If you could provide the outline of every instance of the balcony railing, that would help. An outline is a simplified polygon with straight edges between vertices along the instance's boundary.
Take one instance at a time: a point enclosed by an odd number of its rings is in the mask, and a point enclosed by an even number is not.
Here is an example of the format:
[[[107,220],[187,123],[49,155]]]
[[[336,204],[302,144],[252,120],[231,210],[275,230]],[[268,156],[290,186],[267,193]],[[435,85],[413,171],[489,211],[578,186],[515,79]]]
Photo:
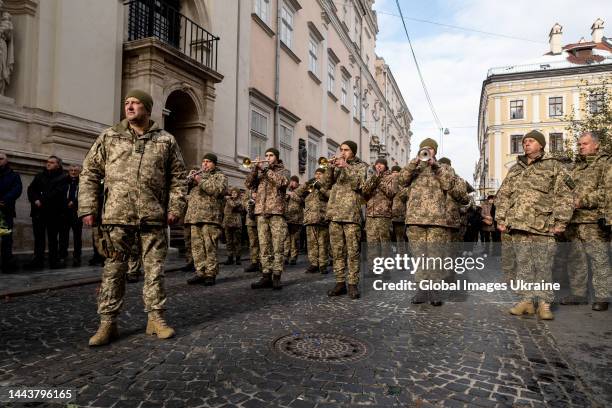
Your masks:
[[[210,69],[217,71],[218,42],[220,38],[212,34],[163,0],[132,0],[124,3],[127,13],[127,41],[133,41],[145,38],[155,38],[172,47],[177,49],[185,55]]]
[[[570,62],[564,59],[565,60],[561,60],[530,64],[509,66],[490,68],[487,73],[487,77],[498,75],[527,72],[540,71],[577,67],[581,65]],[[600,62],[594,61],[587,65],[592,65],[612,64],[612,57],[609,56]]]

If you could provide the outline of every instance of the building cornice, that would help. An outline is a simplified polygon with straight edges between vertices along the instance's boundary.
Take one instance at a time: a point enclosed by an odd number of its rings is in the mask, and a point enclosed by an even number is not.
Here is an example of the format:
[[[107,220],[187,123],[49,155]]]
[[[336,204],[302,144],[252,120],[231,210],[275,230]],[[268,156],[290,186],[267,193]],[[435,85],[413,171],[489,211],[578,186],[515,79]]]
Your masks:
[[[8,12],[12,15],[26,15],[35,16],[39,5],[39,0],[4,0],[4,11]]]
[[[595,65],[591,65],[575,67],[555,69],[537,71],[492,75],[485,79],[483,83],[483,87],[491,83],[507,81],[526,80],[530,79],[543,78],[558,77],[579,74],[594,74],[604,72],[612,71],[612,64],[599,64]]]
[[[249,95],[254,98],[265,104],[269,107],[271,108],[275,108],[276,104],[274,100],[266,95],[265,94],[254,87],[250,87],[249,90]]]

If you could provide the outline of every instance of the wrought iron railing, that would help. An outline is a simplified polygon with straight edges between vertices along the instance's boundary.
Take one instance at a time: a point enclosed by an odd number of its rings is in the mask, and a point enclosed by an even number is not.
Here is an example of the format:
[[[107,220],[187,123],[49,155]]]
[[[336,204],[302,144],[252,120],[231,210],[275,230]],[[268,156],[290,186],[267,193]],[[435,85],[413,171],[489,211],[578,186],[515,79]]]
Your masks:
[[[220,38],[212,34],[192,20],[180,13],[177,9],[164,0],[132,0],[124,3],[127,14],[127,41],[131,41],[153,37],[175,48],[188,57],[213,70],[217,70],[218,43]]]
[[[546,62],[531,64],[498,67],[490,68],[487,73],[487,77],[506,74],[548,70],[568,68],[580,66],[565,59],[561,60],[551,61]],[[608,56],[601,61],[591,61],[588,65],[593,65],[612,64],[612,57]]]

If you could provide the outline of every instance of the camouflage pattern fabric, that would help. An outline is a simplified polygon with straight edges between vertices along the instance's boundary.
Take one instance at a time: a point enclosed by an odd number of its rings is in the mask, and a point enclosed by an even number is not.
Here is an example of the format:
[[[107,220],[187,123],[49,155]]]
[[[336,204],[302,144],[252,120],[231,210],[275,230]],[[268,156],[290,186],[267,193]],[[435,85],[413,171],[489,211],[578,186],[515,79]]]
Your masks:
[[[512,280],[516,280],[516,267],[517,269],[516,260],[516,256],[515,254],[511,236],[507,233],[501,233],[501,266],[504,277],[504,281],[508,283]]]
[[[287,225],[288,229],[288,233],[285,240],[284,247],[284,253],[285,257],[293,260],[297,259],[298,255],[299,241],[302,225],[291,223]]]
[[[128,268],[128,261],[140,237],[140,250],[142,255],[144,274],[143,299],[146,312],[165,309],[166,296],[164,286],[164,263],[166,258],[168,245],[166,228],[155,226],[146,226],[138,227],[115,225],[106,225],[103,230],[110,246],[110,257],[106,259],[104,267],[98,300],[98,311],[99,315],[117,316],[123,304],[125,291],[125,279]]]
[[[592,273],[592,283],[596,302],[608,301],[609,293],[610,262],[608,249],[610,240],[609,232],[603,230],[599,225],[591,223],[571,223],[566,233],[569,240],[571,239],[569,259],[569,269],[570,287],[572,294],[579,296],[587,296],[588,267],[590,261]]]
[[[374,244],[385,244],[390,242],[391,238],[390,234],[392,223],[390,218],[384,217],[377,217],[368,216],[366,219],[366,226],[365,226],[368,245],[370,247]]]
[[[193,263],[193,260],[191,244],[191,226],[188,224],[184,224],[183,227],[183,232],[185,248],[185,255],[186,261],[188,264]]]
[[[102,132],[95,141],[84,159],[79,185],[79,216],[92,215],[97,218],[102,213],[102,224],[123,225],[154,225],[161,226],[166,225],[167,214],[171,213],[180,218],[185,214],[187,186],[184,162],[176,140],[171,134],[161,129],[157,123],[151,121],[149,129],[140,137],[130,130],[126,119],[118,124]],[[104,194],[104,205],[100,208],[99,192],[103,188]],[[104,178],[104,187],[100,184]]]
[[[257,192],[257,197],[255,201],[255,209],[254,213],[257,215],[278,215],[284,217],[286,206],[285,193],[289,183],[289,171],[285,169],[281,160],[279,162],[269,166],[265,171],[261,172],[255,167],[248,175],[245,183],[247,188]]]
[[[225,227],[225,233],[226,245],[228,256],[232,256],[236,258],[236,259],[240,259],[241,253],[241,249],[242,229],[234,227]]]
[[[228,183],[227,178],[219,169],[216,168],[211,171],[203,173],[201,182],[190,192],[187,212],[185,218],[185,224],[191,224],[208,223],[222,226],[223,210],[223,200],[227,190]]]
[[[197,275],[212,277],[217,276],[218,272],[218,260],[217,255],[218,243],[221,233],[221,228],[216,224],[200,223],[191,225],[192,247],[192,254]]]
[[[451,239],[451,228],[435,226],[426,226],[410,225],[407,229],[408,240],[411,252],[413,256],[418,257],[422,256],[432,258],[439,257],[444,258],[448,254],[447,246]],[[427,268],[429,269],[419,268],[415,274],[415,281],[431,280],[437,282],[447,279],[447,273],[443,269],[435,268]]]
[[[597,223],[599,219],[605,217],[605,206],[606,186],[605,181],[606,175],[610,170],[610,156],[604,153],[600,153],[593,156],[578,156],[571,172],[571,176],[575,186],[573,193],[574,198],[579,200],[580,208],[575,208],[570,223]]]
[[[223,227],[227,229],[228,228],[242,228],[242,215],[243,209],[242,202],[240,198],[230,198],[226,198],[225,203],[223,217]]]
[[[329,227],[329,231],[331,248],[333,260],[333,268],[336,282],[343,282],[348,281],[348,284],[355,285],[359,284],[360,258],[360,248],[361,228],[360,224],[348,222],[339,222],[331,221]],[[348,265],[348,280],[345,275],[345,270]]]
[[[285,215],[286,221],[289,224],[297,224],[301,225],[304,220],[304,202],[303,198],[296,193],[299,191],[299,187],[293,190],[289,189],[286,196],[287,204]]]
[[[400,223],[405,226],[406,210],[406,202],[408,198],[409,192],[409,188],[399,188],[399,182],[398,185],[398,193],[394,196],[392,204],[392,221],[395,223]]]
[[[542,280],[547,283],[552,283],[552,272],[553,258],[556,252],[556,247],[555,238],[548,235],[538,234],[517,230],[513,230],[510,234],[515,255],[516,265],[516,280],[521,280],[527,283],[540,283]],[[547,290],[525,290],[527,291],[516,291],[523,301],[543,301],[551,304],[554,300],[554,292]]]
[[[247,225],[247,230],[249,241],[249,250],[251,263],[255,264],[260,261],[259,250],[259,244],[257,226]]]
[[[364,184],[362,189],[363,195],[366,201],[366,217],[383,217],[391,219],[392,215],[392,209],[393,199],[398,190],[397,177],[391,175],[391,171],[386,171],[379,175],[374,174],[367,179]]]
[[[283,216],[279,215],[258,215],[258,235],[260,246],[260,260],[263,274],[268,274],[272,273],[280,277],[284,269],[284,241],[287,234],[287,225]],[[260,196],[258,193],[258,202]]]
[[[250,200],[251,194],[248,190],[243,199],[243,203],[242,201],[243,208],[246,213],[245,220],[245,225],[255,227],[257,226],[257,219],[255,213],[255,201],[251,199]]]
[[[140,254],[140,238],[141,237],[137,236],[134,242],[134,246],[131,253],[128,261],[128,265],[127,276],[134,277],[139,277],[141,274],[141,268],[142,264]]]
[[[328,221],[326,216],[327,204],[329,197],[329,190],[323,186],[322,182],[318,181],[309,181],[311,182],[301,185],[295,192],[297,196],[304,197],[304,212],[303,225],[326,225]]]
[[[612,226],[612,156],[608,161],[608,166],[606,171],[604,185],[605,183],[604,200],[604,209],[603,213],[605,220],[607,226]]]
[[[536,234],[554,236],[550,229],[554,227],[565,228],[572,217],[573,205],[572,190],[574,186],[572,178],[565,170],[561,162],[547,153],[528,164],[526,156],[519,156],[516,163],[509,171],[508,175],[504,180],[498,194],[499,199],[496,205],[496,218],[499,224],[503,224],[511,230],[518,230]]]
[[[361,215],[360,210],[364,202],[361,192],[366,179],[367,165],[356,157],[346,162],[348,166],[344,168],[333,167],[329,167],[322,178],[322,182],[325,188],[330,190],[327,208],[327,219],[336,222],[361,224]]]
[[[400,222],[396,222],[394,221],[392,225],[393,231],[393,237],[394,242],[405,242],[406,240],[406,225],[405,225],[403,220]]]
[[[326,268],[328,263],[329,253],[328,255],[329,235],[329,229],[327,225],[306,225],[307,245],[307,254],[310,265],[317,266],[320,268]]]

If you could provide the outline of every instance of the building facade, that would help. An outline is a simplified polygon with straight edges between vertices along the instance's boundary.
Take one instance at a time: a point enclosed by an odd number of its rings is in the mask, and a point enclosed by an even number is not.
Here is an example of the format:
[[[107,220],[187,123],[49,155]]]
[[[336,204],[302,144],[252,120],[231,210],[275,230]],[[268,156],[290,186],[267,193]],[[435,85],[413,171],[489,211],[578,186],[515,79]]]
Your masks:
[[[13,168],[21,174],[25,189],[50,155],[58,155],[68,164],[80,163],[99,132],[122,119],[123,96],[132,88],[142,88],[154,97],[152,118],[176,136],[187,166],[198,166],[205,152],[215,152],[232,185],[243,186],[247,170],[240,165],[245,157],[263,156],[266,147],[276,146],[290,171],[305,180],[313,175],[318,157],[332,155],[346,138],[358,143],[361,158],[372,163],[377,157],[387,157],[390,164],[405,164],[410,152],[410,124],[412,118],[388,66],[374,53],[378,26],[371,0],[350,0],[342,3],[329,0],[262,0],[228,1],[200,0],[0,0],[0,10],[11,15],[13,61],[10,79],[0,90],[0,149],[6,152]],[[18,203],[14,236],[16,252],[27,251],[33,246],[28,202],[25,191]]]
[[[562,28],[558,23],[553,26],[549,34],[550,52],[524,64],[490,69],[482,87],[478,123],[478,139],[480,155],[474,175],[481,196],[495,193],[518,155],[523,153],[521,141],[523,135],[534,129],[541,131],[547,139],[545,150],[551,152],[563,150],[565,141],[572,136],[568,130],[568,114],[573,111],[574,118],[580,120],[581,108],[597,109],[597,104],[583,98],[584,86],[600,84],[604,80],[612,80],[612,40],[603,35],[604,23],[599,18],[591,27],[592,41],[581,40],[576,43],[561,45]]]

